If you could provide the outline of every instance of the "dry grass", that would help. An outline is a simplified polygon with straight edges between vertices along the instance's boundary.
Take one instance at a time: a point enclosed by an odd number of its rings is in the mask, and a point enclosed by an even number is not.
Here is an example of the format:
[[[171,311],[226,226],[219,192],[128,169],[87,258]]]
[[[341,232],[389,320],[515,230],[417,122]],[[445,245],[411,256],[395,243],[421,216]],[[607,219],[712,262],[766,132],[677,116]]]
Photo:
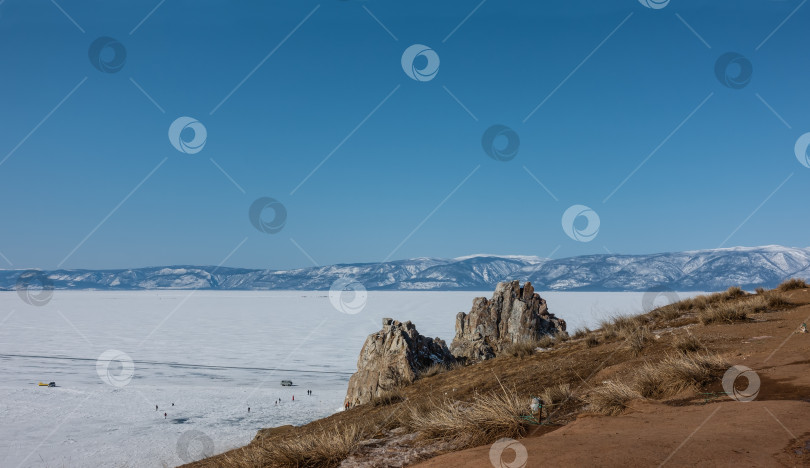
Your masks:
[[[606,415],[618,415],[626,409],[630,401],[643,397],[632,387],[622,382],[612,381],[607,381],[601,386],[590,392],[585,398],[585,402],[588,403],[588,411],[594,413]]]
[[[586,327],[584,328],[580,328],[576,330],[572,336],[575,339],[580,339],[585,337],[591,333],[591,330]]]
[[[542,347],[537,340],[528,340],[512,343],[506,346],[505,346],[501,354],[522,358],[533,355],[536,348]]]
[[[406,400],[404,393],[399,389],[394,389],[392,390],[387,390],[383,392],[378,396],[374,398],[370,401],[370,404],[375,407],[386,406]]]
[[[732,323],[746,320],[750,314],[768,312],[779,310],[795,305],[786,298],[784,294],[776,290],[772,290],[754,295],[747,295],[742,297],[735,301],[723,302],[718,302],[713,304],[698,312],[698,318],[704,325],[712,323]]]
[[[788,280],[787,280],[780,284],[777,288],[780,291],[784,292],[797,289],[804,289],[810,287],[804,280],[797,278],[793,278]]]
[[[651,333],[647,328],[642,326],[633,330],[629,330],[624,333],[626,337],[626,342],[634,355],[639,355],[646,346]]]
[[[564,332],[553,335],[544,335],[536,340],[524,340],[509,344],[504,347],[500,354],[522,358],[533,355],[537,348],[550,348],[559,342],[567,340],[567,333],[563,337]]]
[[[647,318],[643,315],[633,315],[629,316],[617,316],[607,321],[602,321],[601,323],[603,331],[615,331],[619,337],[628,337],[635,332],[635,330],[642,326],[647,322]]]
[[[562,343],[566,342],[570,340],[570,336],[567,332],[563,331],[554,335],[554,341],[557,343]]]
[[[445,372],[449,371],[463,367],[463,364],[457,361],[452,363],[435,363],[424,369],[419,373],[418,378],[426,378],[445,373]]]
[[[730,287],[725,291],[706,295],[702,295],[680,301],[667,307],[674,307],[682,312],[693,311],[699,312],[711,306],[739,299],[749,295],[739,287]]]
[[[788,300],[785,295],[781,293],[776,291],[768,292],[764,296],[767,302],[767,307],[773,310],[777,310],[789,307],[796,305]]]
[[[683,354],[693,353],[705,349],[705,347],[698,338],[691,334],[688,334],[677,337],[674,343],[674,347]]]
[[[596,346],[600,344],[598,337],[595,335],[591,334],[585,339],[585,343],[588,348],[591,348]]]
[[[544,348],[548,348],[553,347],[556,341],[554,337],[550,335],[544,335],[536,342],[537,346],[537,347]]]
[[[747,312],[740,304],[728,303],[719,303],[721,304],[712,305],[702,310],[698,314],[698,318],[703,325],[706,325],[714,323],[730,323],[744,321],[747,319]]]
[[[451,440],[460,448],[487,444],[503,437],[517,438],[526,434],[527,421],[522,417],[528,415],[529,409],[528,398],[518,396],[516,392],[504,390],[501,392],[493,392],[476,396],[471,403],[450,400],[434,401],[408,407],[408,415],[403,421],[409,431],[418,433],[421,438],[429,440]]]
[[[569,383],[562,383],[548,387],[547,387],[540,393],[540,397],[544,404],[549,406],[561,404],[572,399],[573,397],[573,392]]]
[[[667,322],[672,321],[678,319],[682,317],[684,312],[678,307],[680,303],[677,303],[664,306],[656,309],[651,313],[652,317],[663,322]]]
[[[358,443],[366,438],[366,431],[356,425],[347,425],[328,428],[323,428],[319,431],[307,434],[284,438],[262,447],[260,466],[297,467],[336,467],[357,447]]]
[[[696,389],[717,379],[721,373],[725,371],[729,365],[725,359],[713,354],[692,354],[690,355],[670,355],[655,363],[646,363],[637,370],[637,377],[634,388],[641,395],[648,398],[660,398],[674,395],[689,388]]]

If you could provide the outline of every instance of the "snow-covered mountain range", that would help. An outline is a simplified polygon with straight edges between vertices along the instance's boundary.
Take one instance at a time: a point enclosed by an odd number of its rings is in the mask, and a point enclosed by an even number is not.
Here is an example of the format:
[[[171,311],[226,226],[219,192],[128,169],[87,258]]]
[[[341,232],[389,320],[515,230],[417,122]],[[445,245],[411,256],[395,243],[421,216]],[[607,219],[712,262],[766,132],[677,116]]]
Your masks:
[[[615,291],[680,290],[719,290],[735,285],[750,289],[758,286],[771,287],[790,277],[810,278],[810,248],[793,248],[779,246],[743,247],[642,255],[619,255],[605,254],[556,259],[522,256],[475,255],[450,259],[420,258],[379,263],[345,264],[290,270],[264,270],[203,266],[154,267],[116,270],[60,270],[43,272],[55,289],[134,290],[153,289],[276,290],[327,290],[339,279],[344,278],[361,284],[369,290],[492,290],[499,281],[514,279],[531,281],[537,290]],[[13,290],[24,270],[0,270],[0,290]]]

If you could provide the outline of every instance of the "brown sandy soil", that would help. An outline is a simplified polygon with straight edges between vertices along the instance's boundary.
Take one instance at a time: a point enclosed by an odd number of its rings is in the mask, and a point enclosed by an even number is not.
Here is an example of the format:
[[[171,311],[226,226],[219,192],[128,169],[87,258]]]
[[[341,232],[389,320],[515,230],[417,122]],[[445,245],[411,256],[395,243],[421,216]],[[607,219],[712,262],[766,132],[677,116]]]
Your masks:
[[[340,428],[353,425],[371,427],[373,444],[361,443],[353,453],[351,466],[403,466],[438,455],[414,466],[450,468],[490,467],[489,445],[458,451],[443,442],[413,441],[399,432],[398,418],[410,404],[445,398],[470,402],[477,394],[502,391],[501,385],[521,395],[539,395],[544,388],[560,383],[568,383],[579,398],[606,380],[632,381],[640,365],[676,353],[674,341],[690,332],[712,352],[720,354],[733,365],[745,365],[755,370],[762,382],[755,402],[737,402],[724,395],[720,378],[705,388],[689,390],[665,400],[636,400],[624,414],[610,417],[589,415],[580,399],[552,408],[544,426],[530,426],[526,437],[519,440],[528,450],[528,466],[658,466],[665,462],[665,466],[810,466],[810,334],[795,333],[801,323],[810,321],[810,289],[785,292],[785,296],[796,305],[783,310],[752,314],[745,323],[700,325],[690,313],[654,329],[654,336],[639,354],[634,353],[623,339],[600,336],[597,346],[588,347],[583,339],[559,343],[550,350],[522,358],[506,356],[419,380],[401,390],[406,401],[381,406],[363,405],[302,426],[278,431],[262,430],[250,445],[191,464],[196,467],[233,466],[270,466],[265,450],[288,438],[304,439],[326,428]],[[506,449],[503,462],[509,462],[513,452]]]

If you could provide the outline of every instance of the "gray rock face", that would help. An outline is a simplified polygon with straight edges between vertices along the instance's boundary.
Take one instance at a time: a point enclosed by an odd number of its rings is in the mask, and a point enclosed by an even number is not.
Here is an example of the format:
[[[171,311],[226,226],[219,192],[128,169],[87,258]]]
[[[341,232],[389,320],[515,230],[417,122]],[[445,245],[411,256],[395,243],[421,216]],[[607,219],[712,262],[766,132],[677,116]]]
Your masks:
[[[488,359],[497,356],[507,345],[518,342],[538,339],[544,335],[553,335],[566,330],[565,321],[550,314],[545,300],[535,293],[531,283],[527,282],[521,287],[519,281],[499,282],[491,300],[481,297],[474,299],[471,311],[467,314],[461,312],[457,315],[455,328],[456,334],[449,348],[454,356],[469,363]]]
[[[431,338],[420,335],[410,320],[404,323],[384,317],[382,330],[368,336],[358,358],[358,371],[350,378],[345,402],[351,405],[364,404],[387,390],[411,383],[418,378],[419,373],[435,363],[448,363],[456,361],[444,341],[438,338]]]

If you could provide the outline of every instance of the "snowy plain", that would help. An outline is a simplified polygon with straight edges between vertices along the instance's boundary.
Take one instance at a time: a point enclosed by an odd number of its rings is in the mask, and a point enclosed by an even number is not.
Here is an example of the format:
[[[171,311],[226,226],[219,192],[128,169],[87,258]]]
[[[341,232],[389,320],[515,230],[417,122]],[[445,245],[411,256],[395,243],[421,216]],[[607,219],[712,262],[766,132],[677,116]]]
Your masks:
[[[469,311],[474,297],[491,296],[491,292],[412,292],[370,291],[360,312],[341,305],[357,305],[359,296],[334,304],[326,291],[133,291],[121,292],[56,290],[50,303],[38,307],[27,304],[14,292],[0,292],[0,466],[51,467],[74,466],[174,466],[247,444],[260,428],[305,423],[340,411],[349,377],[356,369],[356,358],[367,335],[380,329],[382,317],[413,321],[421,334],[452,340],[456,313]],[[567,321],[569,332],[583,326],[595,327],[601,318],[638,312],[674,300],[673,292],[655,297],[635,292],[541,292],[553,313]],[[56,382],[56,388],[39,387],[38,382]],[[293,380],[294,387],[281,387],[281,379]],[[681,299],[698,293],[676,293]]]

